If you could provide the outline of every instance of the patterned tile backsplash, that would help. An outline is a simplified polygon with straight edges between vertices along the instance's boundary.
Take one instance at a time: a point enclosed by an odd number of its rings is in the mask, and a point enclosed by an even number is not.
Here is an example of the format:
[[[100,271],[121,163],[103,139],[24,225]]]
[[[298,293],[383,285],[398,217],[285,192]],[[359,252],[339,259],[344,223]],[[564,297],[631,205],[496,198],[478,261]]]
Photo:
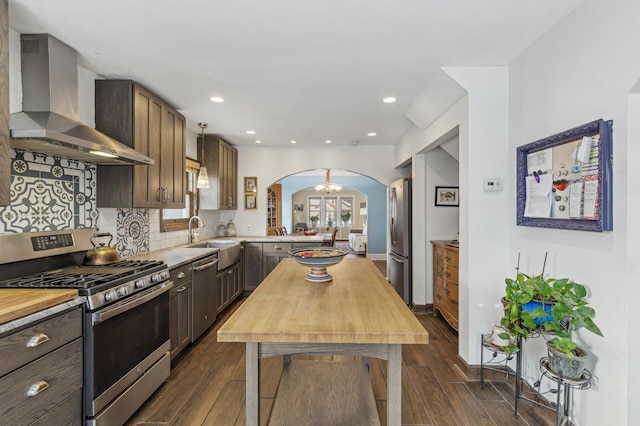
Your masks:
[[[11,181],[10,190],[11,202],[9,206],[0,208],[0,233],[14,233],[59,230],[74,228],[100,228],[101,232],[110,232],[114,238],[112,242],[121,257],[129,256],[187,243],[187,231],[159,232],[159,210],[116,208],[97,208],[96,195],[98,184],[96,180],[96,168],[93,164],[35,153],[16,149],[11,149]],[[212,225],[218,223],[220,216],[218,211],[201,212],[204,219]],[[215,226],[202,229],[201,238],[212,238],[215,234]]]
[[[0,207],[0,233],[11,233],[54,230],[85,227],[97,227],[99,213],[96,206],[96,166],[79,161],[65,159],[19,150],[11,149],[11,181],[10,188],[11,204],[7,207]]]

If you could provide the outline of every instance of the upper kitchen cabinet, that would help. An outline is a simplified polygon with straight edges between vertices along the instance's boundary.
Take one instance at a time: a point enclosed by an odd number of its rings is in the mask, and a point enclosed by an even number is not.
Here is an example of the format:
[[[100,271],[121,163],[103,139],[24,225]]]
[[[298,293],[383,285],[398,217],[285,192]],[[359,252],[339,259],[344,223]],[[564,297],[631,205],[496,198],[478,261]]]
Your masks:
[[[199,189],[199,208],[206,210],[236,210],[238,203],[238,175],[237,171],[238,167],[238,154],[236,149],[230,144],[216,135],[204,135],[204,151],[203,148],[203,136],[198,136],[198,159],[201,165],[207,166],[209,181],[209,189]]]
[[[185,118],[173,108],[151,92],[130,80],[96,80],[95,88],[96,92],[96,128],[153,159],[156,164],[149,166],[99,166],[97,173],[98,190],[97,195],[97,207],[148,208],[184,208],[186,137]]]
[[[9,115],[10,111],[9,102],[9,65],[8,4],[8,0],[0,0],[0,206],[6,206],[10,204],[10,164]]]

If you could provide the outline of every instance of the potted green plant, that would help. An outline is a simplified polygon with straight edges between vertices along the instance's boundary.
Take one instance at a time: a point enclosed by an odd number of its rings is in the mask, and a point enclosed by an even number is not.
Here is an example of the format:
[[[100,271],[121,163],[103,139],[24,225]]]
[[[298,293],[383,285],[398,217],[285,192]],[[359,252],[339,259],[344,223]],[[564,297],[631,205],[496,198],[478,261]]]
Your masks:
[[[315,229],[316,229],[317,224],[319,220],[319,216],[315,215],[314,216],[310,216],[309,219],[312,225],[312,228]]]
[[[505,295],[503,299],[504,315],[499,324],[505,329],[499,336],[510,343],[502,348],[507,353],[518,352],[517,342],[519,338],[526,338],[537,333],[549,333],[555,336],[547,342],[549,353],[549,367],[557,373],[561,370],[566,377],[580,377],[587,353],[584,349],[578,347],[571,339],[571,333],[582,328],[602,336],[602,332],[594,322],[595,310],[586,302],[587,291],[584,285],[574,282],[567,278],[558,279],[554,278],[544,279],[542,275],[530,276],[519,272],[515,279],[506,278]]]
[[[351,216],[351,214],[350,212],[346,212],[341,214],[341,218],[343,222],[343,225],[347,225]]]

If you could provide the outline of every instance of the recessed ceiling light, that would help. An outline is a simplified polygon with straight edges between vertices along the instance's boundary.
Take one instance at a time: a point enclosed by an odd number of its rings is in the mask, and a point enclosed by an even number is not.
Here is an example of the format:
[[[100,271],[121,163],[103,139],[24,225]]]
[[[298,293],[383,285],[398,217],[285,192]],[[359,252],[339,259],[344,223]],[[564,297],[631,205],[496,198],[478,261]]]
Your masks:
[[[375,136],[378,134],[374,132],[370,132],[366,134],[368,135],[366,136]]]
[[[325,142],[326,144],[330,144],[333,142],[330,140],[326,140]]]
[[[260,144],[263,142],[260,140],[256,140],[255,142],[256,144]]]
[[[253,130],[247,130],[246,133],[247,134],[253,135],[257,133]]]
[[[384,103],[394,103],[396,100],[396,98],[394,97],[385,97],[383,100]]]
[[[291,140],[290,142],[291,144],[295,144],[298,142],[294,140]]]
[[[210,102],[211,101],[215,103],[223,103],[224,101],[225,100],[221,97],[217,96],[214,96],[210,98]]]

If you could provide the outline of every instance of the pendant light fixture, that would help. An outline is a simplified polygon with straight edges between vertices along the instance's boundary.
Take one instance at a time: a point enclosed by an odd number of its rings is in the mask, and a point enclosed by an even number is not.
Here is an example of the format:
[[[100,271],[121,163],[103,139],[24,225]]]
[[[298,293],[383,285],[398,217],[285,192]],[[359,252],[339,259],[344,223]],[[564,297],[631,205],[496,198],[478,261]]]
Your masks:
[[[341,190],[343,188],[339,185],[333,184],[330,181],[330,169],[326,169],[325,179],[325,183],[321,184],[315,186],[315,190],[320,192],[324,192],[328,194],[332,192],[337,192]]]
[[[202,130],[202,138],[201,143],[202,149],[201,164],[198,175],[196,183],[196,188],[200,189],[204,189],[209,188],[209,184],[207,168],[204,165],[204,145],[205,141],[204,134],[205,128],[207,128],[207,123],[201,122],[197,124]]]

